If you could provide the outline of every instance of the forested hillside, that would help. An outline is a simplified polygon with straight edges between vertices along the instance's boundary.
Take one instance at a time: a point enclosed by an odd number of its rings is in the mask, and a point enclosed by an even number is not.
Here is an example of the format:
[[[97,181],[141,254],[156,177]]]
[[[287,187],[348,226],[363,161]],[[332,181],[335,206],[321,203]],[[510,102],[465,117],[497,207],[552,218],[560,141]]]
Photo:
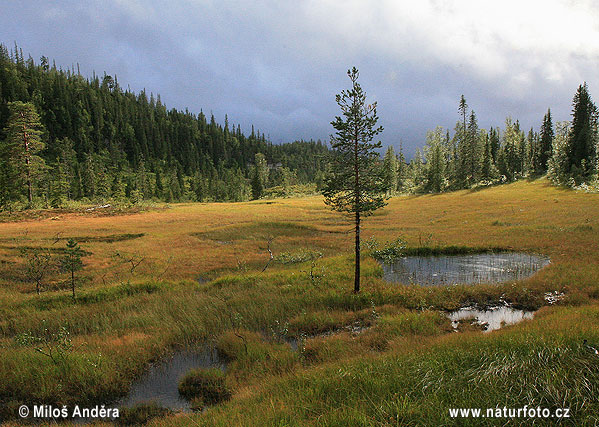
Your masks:
[[[262,132],[253,130],[247,136],[225,117],[222,125],[212,116],[167,108],[157,95],[123,89],[112,75],[84,77],[76,69],[60,70],[44,56],[37,64],[31,57],[25,59],[21,50],[0,45],[0,209],[26,207],[64,207],[73,201],[87,203],[139,202],[144,200],[181,201],[241,201],[270,195],[283,196],[296,192],[315,191],[323,181],[328,149],[324,142],[300,141],[278,145],[270,143]],[[385,169],[385,185],[389,193],[433,193],[502,183],[546,174],[555,184],[597,189],[599,162],[598,112],[585,83],[579,86],[572,100],[572,121],[554,123],[549,108],[539,124],[539,130],[524,131],[517,119],[506,118],[503,127],[479,128],[476,114],[463,95],[456,105],[457,123],[452,131],[439,127],[427,133],[425,145],[407,162],[402,151],[397,156],[391,145],[379,164]]]
[[[322,179],[326,146],[320,142],[302,141],[279,145],[271,144],[262,132],[253,130],[247,137],[238,126],[229,123],[226,117],[223,126],[212,116],[167,108],[158,97],[143,91],[136,93],[122,88],[116,78],[109,75],[85,77],[76,70],[60,70],[43,56],[37,64],[31,57],[25,59],[21,50],[0,45],[0,207],[29,206],[62,206],[71,200],[95,202],[154,199],[169,201],[238,201],[261,196],[268,187],[276,187],[284,193],[285,189],[296,184],[314,183]]]

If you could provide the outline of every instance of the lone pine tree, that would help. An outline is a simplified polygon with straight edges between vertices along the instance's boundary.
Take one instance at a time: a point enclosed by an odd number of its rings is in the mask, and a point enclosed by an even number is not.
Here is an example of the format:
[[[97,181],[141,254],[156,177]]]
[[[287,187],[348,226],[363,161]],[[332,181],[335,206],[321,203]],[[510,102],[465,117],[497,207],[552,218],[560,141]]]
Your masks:
[[[357,81],[360,73],[354,66],[348,73],[352,85],[350,90],[344,90],[335,97],[344,117],[337,116],[331,124],[337,132],[330,138],[333,151],[329,174],[326,179],[323,193],[326,204],[336,211],[348,213],[353,217],[355,229],[355,269],[354,292],[360,292],[360,227],[362,216],[367,216],[385,205],[387,188],[385,184],[383,167],[382,169],[378,154],[375,150],[381,147],[381,142],[372,142],[375,136],[384,129],[376,126],[378,120],[376,103],[366,104],[366,95]]]

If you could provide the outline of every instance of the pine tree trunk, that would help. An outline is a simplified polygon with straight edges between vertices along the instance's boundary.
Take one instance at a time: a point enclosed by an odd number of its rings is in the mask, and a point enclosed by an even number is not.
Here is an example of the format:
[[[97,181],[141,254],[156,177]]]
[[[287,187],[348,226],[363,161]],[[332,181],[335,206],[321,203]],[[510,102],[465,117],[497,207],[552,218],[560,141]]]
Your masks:
[[[360,213],[358,210],[355,214],[355,274],[354,289],[354,293],[360,293]]]
[[[72,288],[72,297],[75,302],[75,284],[74,273],[74,269],[71,269]]]
[[[28,137],[25,124],[23,124],[23,136],[25,152],[26,174],[27,178],[28,194],[29,205],[31,208],[33,199],[32,192],[32,186],[30,168],[30,163],[29,144]],[[24,115],[25,114],[21,113],[21,118],[25,119]]]
[[[358,142],[359,140],[358,131],[356,128],[354,138],[355,138],[354,155],[355,191],[355,268],[354,293],[360,293],[360,211],[361,207],[360,200],[361,195],[360,192],[359,159],[358,152]]]

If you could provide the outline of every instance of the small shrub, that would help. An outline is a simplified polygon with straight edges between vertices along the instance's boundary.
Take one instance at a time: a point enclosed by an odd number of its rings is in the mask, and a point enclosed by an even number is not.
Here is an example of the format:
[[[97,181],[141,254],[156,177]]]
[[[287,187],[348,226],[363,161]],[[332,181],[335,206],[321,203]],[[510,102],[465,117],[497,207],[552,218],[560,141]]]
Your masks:
[[[308,261],[312,261],[322,257],[322,253],[318,251],[314,251],[306,248],[302,248],[295,252],[283,252],[273,258],[275,261],[282,264],[291,264],[300,263]]]
[[[34,346],[36,351],[50,358],[53,363],[57,365],[64,362],[69,354],[73,351],[73,346],[69,330],[65,326],[61,326],[56,332],[52,331],[44,327],[42,334],[38,335],[31,332],[24,332],[15,336],[15,342],[21,346]],[[41,322],[45,325],[45,319]]]
[[[210,369],[196,369],[189,372],[180,380],[178,388],[179,394],[188,400],[201,398],[205,404],[216,404],[227,400],[231,398],[232,394],[231,390],[226,385],[224,373],[219,368],[212,368]]]
[[[378,260],[382,261],[391,262],[405,255],[406,243],[400,238],[396,238],[395,240],[391,240],[386,242],[382,248],[379,248],[379,245],[370,245],[374,248],[371,252],[371,256]]]
[[[124,407],[119,409],[119,418],[115,420],[117,425],[132,426],[147,424],[153,418],[163,417],[173,414],[172,410],[161,406],[154,402],[142,403],[129,408]]]

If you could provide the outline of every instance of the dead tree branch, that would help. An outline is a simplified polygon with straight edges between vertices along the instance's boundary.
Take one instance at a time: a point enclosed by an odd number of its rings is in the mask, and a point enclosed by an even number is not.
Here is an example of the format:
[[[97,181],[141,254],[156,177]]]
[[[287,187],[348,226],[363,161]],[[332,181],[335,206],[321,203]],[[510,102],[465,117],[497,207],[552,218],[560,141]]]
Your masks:
[[[274,258],[270,245],[273,239],[274,238],[270,238],[267,242],[267,248],[269,255],[269,259],[265,266],[264,267],[261,272],[262,273],[266,270]]]

